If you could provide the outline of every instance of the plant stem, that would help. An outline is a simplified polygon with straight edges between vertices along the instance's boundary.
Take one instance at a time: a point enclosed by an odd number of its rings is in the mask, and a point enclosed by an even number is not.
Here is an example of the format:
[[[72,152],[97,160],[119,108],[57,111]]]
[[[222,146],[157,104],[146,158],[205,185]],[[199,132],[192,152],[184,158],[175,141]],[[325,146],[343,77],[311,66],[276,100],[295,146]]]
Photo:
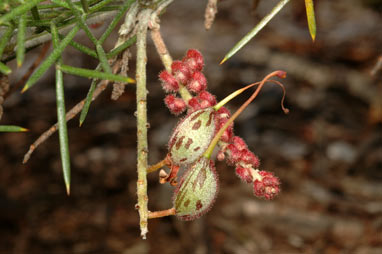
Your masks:
[[[137,54],[136,77],[137,86],[136,91],[137,113],[137,167],[138,177],[137,184],[138,208],[140,219],[140,223],[141,235],[143,239],[146,239],[146,235],[148,231],[148,207],[147,184],[147,169],[148,165],[147,161],[148,157],[147,125],[147,107],[146,70],[147,57],[146,44],[148,24],[152,10],[146,9],[141,12],[139,16],[139,21],[137,35]]]
[[[155,164],[147,168],[147,174],[154,172],[163,167],[169,164],[169,161],[167,156],[166,158]]]
[[[169,209],[160,211],[150,212],[149,213],[149,219],[157,218],[173,215],[177,214],[176,213],[175,208],[171,208]]]
[[[151,37],[153,41],[157,51],[166,70],[171,74],[171,70],[172,58],[167,49],[162,37],[160,33],[160,26],[158,22],[157,23],[154,17],[150,20],[152,21],[151,32]],[[192,97],[192,96],[185,86],[181,84],[179,84],[179,93],[184,101],[188,102]]]

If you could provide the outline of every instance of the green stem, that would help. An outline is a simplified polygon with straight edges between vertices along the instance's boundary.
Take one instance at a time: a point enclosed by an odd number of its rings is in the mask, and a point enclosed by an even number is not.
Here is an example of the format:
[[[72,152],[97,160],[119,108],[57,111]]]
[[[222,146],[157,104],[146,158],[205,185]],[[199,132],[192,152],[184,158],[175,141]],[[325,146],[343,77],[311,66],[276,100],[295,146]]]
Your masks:
[[[215,147],[219,141],[221,137],[224,132],[229,126],[242,112],[257,96],[265,83],[272,77],[276,76],[280,78],[285,78],[287,74],[283,71],[275,71],[269,74],[262,80],[257,88],[250,98],[237,110],[223,126],[217,133],[211,142],[209,146],[203,155],[204,157],[209,158],[210,158]],[[288,113],[289,111],[288,109],[284,108],[283,103],[282,104],[282,108],[285,113]],[[285,89],[284,91],[284,95],[282,101],[283,102],[285,95]]]
[[[140,222],[141,235],[144,240],[148,231],[148,207],[147,184],[148,152],[147,129],[147,107],[146,70],[147,55],[146,50],[146,44],[148,24],[152,10],[147,9],[142,11],[139,20],[137,35],[137,58],[136,77],[137,87],[136,91],[137,113],[137,168],[138,176],[137,185],[138,207]]]

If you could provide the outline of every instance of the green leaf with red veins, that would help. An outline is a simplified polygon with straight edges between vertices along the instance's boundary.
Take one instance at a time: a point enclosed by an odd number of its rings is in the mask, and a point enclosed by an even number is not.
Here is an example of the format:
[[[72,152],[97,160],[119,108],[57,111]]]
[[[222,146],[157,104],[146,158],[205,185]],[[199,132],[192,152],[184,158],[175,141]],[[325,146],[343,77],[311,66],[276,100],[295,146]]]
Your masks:
[[[216,198],[219,186],[218,182],[218,178],[213,161],[204,157],[202,157],[190,166],[182,177],[174,193],[173,201],[176,212],[176,216],[182,220],[193,220],[208,212],[212,206]]]
[[[191,164],[201,157],[209,145],[216,132],[216,111],[212,108],[206,108],[194,112],[185,117],[176,127],[169,141],[169,154],[171,159],[174,164],[179,166]]]

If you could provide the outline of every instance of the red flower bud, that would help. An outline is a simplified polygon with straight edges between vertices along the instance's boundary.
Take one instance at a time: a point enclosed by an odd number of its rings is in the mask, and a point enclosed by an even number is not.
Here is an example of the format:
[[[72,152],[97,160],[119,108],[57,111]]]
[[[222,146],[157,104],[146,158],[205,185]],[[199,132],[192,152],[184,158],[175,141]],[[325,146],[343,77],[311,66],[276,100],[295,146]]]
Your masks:
[[[191,50],[188,50],[186,56],[183,60],[186,65],[193,71],[200,71],[203,69],[204,63],[203,57],[201,53],[197,50],[193,49],[189,49]]]
[[[242,166],[237,166],[235,170],[237,176],[243,181],[247,183],[251,183],[253,182],[253,178],[249,168],[241,167]]]
[[[225,107],[221,107],[217,112],[218,112],[218,120],[221,119],[228,119],[231,115],[230,111],[226,108]]]
[[[174,114],[174,115],[178,115],[183,112],[186,108],[186,104],[183,99],[175,97],[175,96],[171,94],[166,96],[164,101],[165,101],[166,106],[169,108],[170,112]]]
[[[218,161],[223,161],[225,159],[225,155],[223,151],[220,150],[217,155],[217,157],[216,157]]]
[[[234,136],[233,139],[233,143],[237,148],[239,150],[247,149],[247,146],[244,140],[241,138],[237,136]]]
[[[183,84],[187,84],[191,76],[191,70],[181,61],[174,61],[171,66],[172,70],[172,73],[177,80]]]
[[[242,151],[241,149],[241,153],[240,160],[245,164],[249,164],[253,166],[254,168],[258,168],[260,163],[258,157],[251,152],[247,149],[243,149]]]
[[[190,81],[187,85],[187,87],[191,92],[198,93],[206,89],[207,87],[207,81],[203,73],[199,72],[194,72]]]
[[[273,199],[280,191],[280,183],[278,178],[274,176],[271,172],[261,171],[258,172],[262,179],[260,180],[258,179],[254,181],[254,195],[258,196],[259,197],[263,197],[268,200]]]
[[[226,149],[227,155],[227,162],[230,164],[234,164],[238,163],[240,159],[241,153],[234,144],[229,144]]]
[[[188,101],[189,108],[190,106],[194,112],[195,111],[198,110],[202,108],[197,98],[194,97]]]
[[[163,89],[167,92],[177,92],[179,88],[179,86],[178,82],[173,75],[172,75],[166,71],[162,71],[159,75],[160,80],[162,81],[162,85]]]
[[[228,143],[229,141],[230,143],[233,135],[233,123],[228,126],[228,127],[223,133],[220,139],[221,140]],[[228,120],[229,119],[223,118],[218,122],[218,129],[221,129],[225,124]]]
[[[215,96],[214,96],[210,93],[206,91],[203,91],[198,94],[199,101],[200,99],[201,107],[203,108],[210,107],[216,104],[216,100]]]

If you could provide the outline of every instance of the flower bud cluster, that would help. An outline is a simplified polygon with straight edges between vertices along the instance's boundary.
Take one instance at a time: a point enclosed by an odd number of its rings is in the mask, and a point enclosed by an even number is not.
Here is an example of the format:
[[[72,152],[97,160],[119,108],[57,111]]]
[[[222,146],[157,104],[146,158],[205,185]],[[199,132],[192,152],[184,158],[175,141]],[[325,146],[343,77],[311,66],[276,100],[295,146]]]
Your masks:
[[[174,133],[170,140],[169,153],[172,162],[178,166],[184,163],[191,163],[191,157],[197,154],[196,159],[202,155],[208,146],[214,136],[220,129],[226,128],[220,137],[219,145],[220,149],[216,158],[220,161],[226,160],[227,164],[234,166],[236,175],[244,182],[249,184],[253,184],[253,191],[255,196],[264,198],[268,200],[274,198],[280,191],[280,180],[270,172],[259,170],[260,162],[257,156],[249,150],[247,145],[243,139],[234,135],[232,123],[225,127],[231,116],[230,112],[227,108],[223,107],[216,111],[212,108],[217,102],[215,96],[207,91],[207,81],[202,72],[204,64],[203,57],[199,51],[191,49],[181,61],[174,61],[171,66],[171,73],[166,71],[161,72],[159,76],[164,90],[168,94],[165,98],[165,103],[171,113],[178,115],[188,109],[188,117],[180,121],[179,125],[175,129]],[[185,88],[192,94],[192,97],[186,101],[176,95],[180,90]],[[183,203],[179,201],[177,210],[181,211]],[[206,126],[212,127],[206,131]],[[184,128],[190,128],[186,132]],[[204,135],[206,133],[213,134],[211,135]],[[207,111],[209,107],[212,112]],[[211,125],[211,118],[214,125]],[[202,109],[204,111],[195,112]],[[286,74],[280,73],[281,76]],[[188,202],[183,205],[188,205]]]
[[[221,139],[222,143],[221,149],[218,153],[217,158],[219,160],[223,160],[225,159],[228,164],[235,166],[235,172],[238,177],[244,182],[249,184],[253,184],[254,195],[258,197],[262,197],[268,200],[274,198],[280,191],[280,183],[278,178],[274,176],[272,172],[262,171],[258,170],[260,163],[259,158],[248,149],[247,145],[243,139],[237,136],[232,136],[232,138],[228,138],[225,140]],[[229,132],[231,133],[226,135],[233,135],[232,131]],[[227,128],[228,131],[231,128]]]
[[[174,115],[178,115],[186,110],[187,106],[192,111],[204,108],[210,107],[216,104],[216,99],[213,95],[206,91],[207,87],[207,82],[206,78],[202,72],[204,65],[204,60],[202,54],[198,51],[194,49],[187,50],[186,56],[180,61],[178,60],[173,62],[171,66],[171,73],[165,70],[158,75],[162,83],[162,87],[166,93],[170,93],[165,97],[165,104]],[[181,98],[176,95],[181,86],[185,86],[188,90],[195,95],[187,103]]]

